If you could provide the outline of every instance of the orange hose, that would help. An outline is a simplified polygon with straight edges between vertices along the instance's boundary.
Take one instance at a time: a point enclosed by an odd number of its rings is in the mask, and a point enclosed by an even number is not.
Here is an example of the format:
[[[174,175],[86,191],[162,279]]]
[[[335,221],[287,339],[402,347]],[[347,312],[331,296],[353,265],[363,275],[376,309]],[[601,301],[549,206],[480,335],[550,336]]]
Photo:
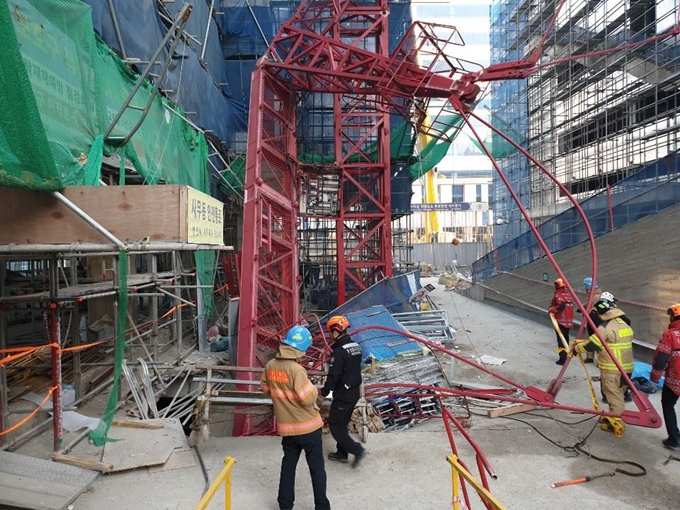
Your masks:
[[[583,478],[579,478],[567,481],[559,482],[551,484],[551,488],[556,488],[571,485],[582,483],[589,481],[590,481],[591,477],[581,477]]]

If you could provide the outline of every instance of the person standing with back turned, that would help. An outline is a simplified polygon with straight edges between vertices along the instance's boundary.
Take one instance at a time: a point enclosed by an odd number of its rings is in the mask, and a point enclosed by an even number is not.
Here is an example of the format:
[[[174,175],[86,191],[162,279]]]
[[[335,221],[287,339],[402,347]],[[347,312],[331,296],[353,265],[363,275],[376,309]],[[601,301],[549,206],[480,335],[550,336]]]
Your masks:
[[[318,391],[308,378],[305,369],[298,363],[312,343],[312,336],[304,326],[294,326],[288,331],[276,356],[266,364],[260,383],[263,392],[271,395],[278,432],[282,437],[282,445],[284,456],[282,460],[278,494],[278,502],[280,510],[293,510],[295,498],[295,473],[300,454],[304,450],[311,477],[314,496],[314,510],[330,510],[331,506],[326,494],[327,480],[323,456],[322,429],[323,423],[316,403]]]
[[[360,386],[362,382],[361,367],[362,355],[360,346],[352,340],[347,330],[350,326],[348,319],[342,315],[337,315],[330,318],[326,326],[334,341],[327,379],[321,392],[324,397],[333,392],[333,397],[328,422],[330,431],[337,444],[337,451],[328,455],[329,460],[348,463],[348,454],[354,454],[353,467],[357,467],[365,454],[365,449],[350,437],[348,430],[348,426],[355,407],[360,397]]]
[[[569,334],[572,327],[574,314],[573,309],[573,303],[570,295],[562,278],[558,278],[554,281],[555,291],[549,309],[549,313],[553,315],[565,340],[569,345]],[[562,344],[560,336],[556,331],[559,358],[556,364],[560,365],[564,365],[567,357],[567,352]]]
[[[656,348],[653,360],[650,380],[655,383],[660,381],[662,375],[665,375],[664,384],[662,390],[661,401],[665,427],[669,437],[662,441],[664,447],[673,450],[680,450],[680,431],[678,427],[675,409],[680,393],[680,303],[676,303],[667,310],[670,320],[668,328],[663,334],[662,338]]]

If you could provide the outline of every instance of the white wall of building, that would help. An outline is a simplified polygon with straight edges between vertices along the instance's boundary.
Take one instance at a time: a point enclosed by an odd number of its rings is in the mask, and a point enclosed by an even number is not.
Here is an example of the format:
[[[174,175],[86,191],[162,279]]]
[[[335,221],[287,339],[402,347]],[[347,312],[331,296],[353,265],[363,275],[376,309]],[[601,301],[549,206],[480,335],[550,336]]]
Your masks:
[[[492,165],[490,161],[470,139],[475,137],[473,131],[466,127],[454,140],[446,155],[436,168],[435,189],[436,198],[435,203],[447,204],[464,202],[470,204],[480,202],[486,204],[484,211],[436,211],[439,228],[438,242],[449,242],[454,236],[464,242],[487,242],[493,223],[493,213],[487,209],[490,194]],[[452,56],[477,64],[477,68],[488,67],[490,60],[489,34],[490,30],[489,11],[490,0],[456,0],[432,1],[412,0],[413,20],[455,27],[466,46],[454,48],[458,53]],[[410,223],[425,243],[431,241],[424,238],[425,212],[413,212]],[[425,181],[424,177],[413,183],[412,204],[423,204]],[[488,98],[484,98],[475,109],[476,114],[489,122],[489,110],[483,105],[488,104]],[[431,100],[430,105],[430,117],[435,118],[445,104],[445,100]],[[473,121],[474,129],[482,140],[488,139],[490,132],[481,123]],[[462,186],[462,198],[460,192]]]

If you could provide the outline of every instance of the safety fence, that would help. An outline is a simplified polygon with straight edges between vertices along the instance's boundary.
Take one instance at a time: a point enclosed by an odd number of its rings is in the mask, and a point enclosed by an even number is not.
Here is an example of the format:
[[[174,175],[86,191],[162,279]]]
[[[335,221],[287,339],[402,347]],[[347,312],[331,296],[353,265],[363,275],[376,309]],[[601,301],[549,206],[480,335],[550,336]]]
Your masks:
[[[462,510],[468,507],[463,502],[461,495],[462,486],[461,479],[463,479],[473,487],[487,507],[496,510],[505,510],[506,508],[460,463],[458,456],[454,455],[448,455],[447,462],[451,465],[452,473],[452,506],[454,510]]]
[[[223,485],[224,489],[224,510],[231,510],[231,473],[235,464],[236,460],[230,457],[226,457],[224,461],[225,465],[221,471],[212,483],[195,508],[195,510],[206,510],[211,502],[213,498]]]
[[[595,237],[602,235],[676,205],[680,197],[678,152],[676,151],[644,167],[631,176],[581,202],[581,206],[585,214]],[[530,263],[545,255],[532,232],[528,231],[493,250],[472,264],[473,281],[482,281]],[[539,225],[537,229],[552,254],[586,241],[588,237],[584,221],[573,206],[566,211]]]

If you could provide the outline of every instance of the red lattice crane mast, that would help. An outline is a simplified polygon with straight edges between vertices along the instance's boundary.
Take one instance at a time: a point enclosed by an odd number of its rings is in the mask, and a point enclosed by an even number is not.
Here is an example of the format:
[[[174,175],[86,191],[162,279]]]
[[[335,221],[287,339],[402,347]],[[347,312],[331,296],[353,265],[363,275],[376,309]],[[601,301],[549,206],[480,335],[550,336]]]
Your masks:
[[[283,333],[299,320],[299,304],[297,230],[299,223],[298,183],[302,172],[309,170],[297,160],[296,129],[296,109],[302,92],[333,93],[335,162],[315,171],[335,172],[342,176],[336,227],[339,302],[392,273],[390,183],[390,112],[397,112],[419,131],[440,139],[446,136],[436,121],[424,128],[425,113],[417,98],[446,98],[451,107],[467,121],[472,117],[496,130],[473,113],[470,106],[480,97],[480,82],[524,78],[546,66],[630,48],[679,33],[678,28],[652,39],[625,46],[537,65],[552,24],[529,59],[489,66],[485,68],[452,56],[450,48],[464,44],[456,29],[449,26],[450,36],[444,39],[434,32],[439,26],[416,22],[392,54],[388,55],[388,0],[357,4],[349,1],[305,1],[290,20],[284,23],[253,74],[248,132],[237,362],[241,366],[262,366],[273,354]],[[486,152],[559,276],[563,278],[585,318],[589,315],[549,251],[496,161]],[[595,243],[586,218],[578,203],[544,166],[510,138],[498,132],[560,186],[582,216],[590,237],[593,257],[592,278],[597,278]],[[252,433],[249,419],[237,414],[235,434]],[[634,421],[652,423],[659,418],[650,406],[641,405],[641,412],[649,414]],[[312,365],[322,359],[317,350],[312,356]],[[534,395],[538,400],[549,401],[549,394]],[[425,65],[417,65],[419,57],[427,56]]]

